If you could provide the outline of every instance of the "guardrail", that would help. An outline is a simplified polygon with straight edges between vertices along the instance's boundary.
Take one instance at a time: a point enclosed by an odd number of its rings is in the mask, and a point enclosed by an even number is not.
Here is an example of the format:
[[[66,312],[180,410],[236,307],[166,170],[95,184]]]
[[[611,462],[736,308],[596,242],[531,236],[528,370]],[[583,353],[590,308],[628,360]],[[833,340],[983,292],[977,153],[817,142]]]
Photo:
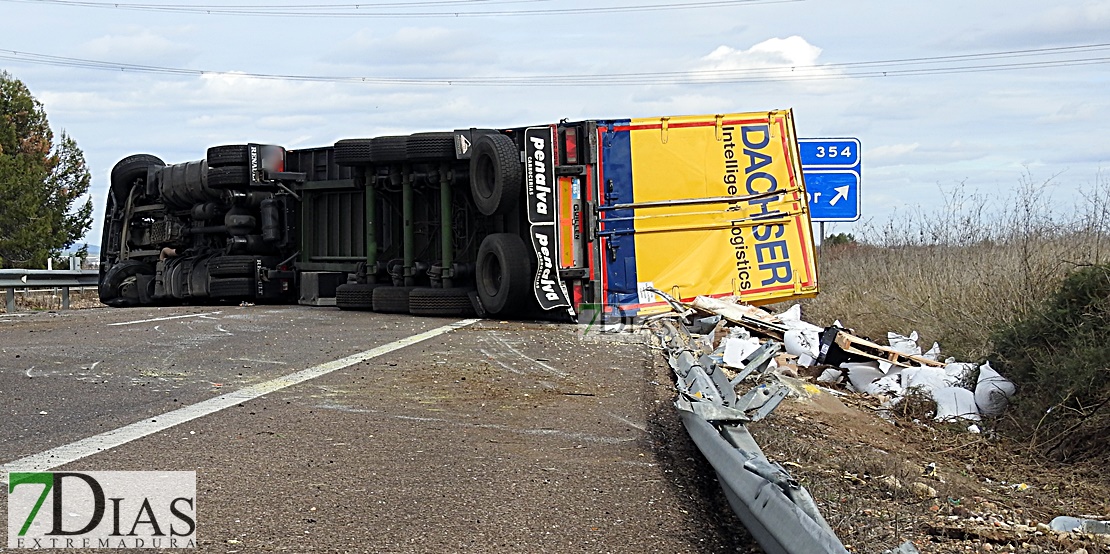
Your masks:
[[[13,314],[16,310],[15,295],[16,289],[37,287],[58,288],[62,289],[62,309],[70,309],[70,287],[97,286],[100,273],[96,270],[35,270],[7,269],[0,271],[0,288],[5,289],[5,303],[7,312]]]
[[[788,394],[787,388],[782,384],[760,385],[739,398],[733,388],[751,374],[767,374],[769,361],[783,346],[771,340],[750,355],[748,365],[730,381],[710,355],[701,353],[683,324],[664,321],[654,328],[676,377],[679,396],[675,404],[690,437],[714,469],[729,505],[767,554],[849,554],[821,514],[814,499],[783,467],[769,461],[745,426],[768,416]]]

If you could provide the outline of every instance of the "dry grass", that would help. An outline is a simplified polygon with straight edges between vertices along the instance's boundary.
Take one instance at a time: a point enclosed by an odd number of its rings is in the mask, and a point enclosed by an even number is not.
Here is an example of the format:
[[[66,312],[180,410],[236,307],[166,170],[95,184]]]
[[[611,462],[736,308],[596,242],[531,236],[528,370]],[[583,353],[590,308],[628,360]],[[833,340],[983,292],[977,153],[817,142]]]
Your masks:
[[[1056,182],[1034,183],[1027,179],[1006,203],[993,198],[964,194],[960,188],[949,194],[944,208],[936,213],[914,211],[881,227],[865,227],[860,243],[825,249],[819,260],[822,294],[802,304],[806,319],[825,326],[838,319],[859,333],[884,343],[887,330],[906,334],[917,329],[925,347],[937,340],[947,354],[970,360],[981,358],[990,352],[990,332],[1028,315],[1054,290],[1068,272],[1074,268],[1110,260],[1110,183],[1100,177],[1094,187],[1084,193],[1085,203],[1062,210],[1048,201]]]
[[[41,290],[16,291],[16,306],[18,311],[50,311],[62,309],[62,296],[61,289],[56,290],[45,289]],[[70,309],[76,309],[102,307],[96,289],[71,289],[70,298]],[[0,313],[6,312],[5,303],[0,301]]]

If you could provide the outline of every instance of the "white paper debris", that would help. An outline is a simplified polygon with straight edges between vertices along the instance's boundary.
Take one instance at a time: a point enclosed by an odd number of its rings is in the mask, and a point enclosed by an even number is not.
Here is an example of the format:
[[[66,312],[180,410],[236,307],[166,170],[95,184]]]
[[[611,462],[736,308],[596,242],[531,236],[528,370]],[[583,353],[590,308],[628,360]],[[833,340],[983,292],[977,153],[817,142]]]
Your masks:
[[[729,337],[724,340],[724,348],[723,363],[728,366],[736,368],[743,368],[745,365],[744,360],[751,354],[757,350],[760,346],[758,339],[750,338],[745,339],[732,337]]]
[[[1004,411],[1010,399],[1016,391],[1014,383],[1003,377],[987,363],[981,365],[978,382],[974,392],[974,400],[980,412],[985,416],[992,417],[999,415]]]

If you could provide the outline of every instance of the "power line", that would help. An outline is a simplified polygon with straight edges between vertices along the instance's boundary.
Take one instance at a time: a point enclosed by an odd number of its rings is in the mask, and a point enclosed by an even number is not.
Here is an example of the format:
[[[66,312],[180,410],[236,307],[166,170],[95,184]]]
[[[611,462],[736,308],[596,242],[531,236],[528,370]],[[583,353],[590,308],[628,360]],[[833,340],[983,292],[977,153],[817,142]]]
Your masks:
[[[0,49],[0,59],[27,64],[142,74],[156,74],[201,77],[218,76],[282,81],[401,86],[459,86],[482,87],[513,86],[628,86],[809,81],[990,72],[1083,66],[1110,63],[1110,43],[1047,48],[1001,51],[971,54],[865,61],[803,66],[776,66],[748,68],[653,72],[546,75],[512,75],[465,77],[373,77],[281,74],[191,69],[93,60]]]
[[[71,7],[137,11],[261,17],[361,18],[500,17],[529,16],[553,16],[703,9],[802,2],[806,0],[705,0],[648,4],[619,4],[607,6],[505,10],[472,9],[495,5],[552,2],[557,0],[427,0],[411,2],[394,2],[314,5],[294,4],[254,6],[246,5],[207,5],[122,3],[73,0],[0,0],[0,2],[51,5]],[[453,9],[428,10],[427,7],[447,7]]]

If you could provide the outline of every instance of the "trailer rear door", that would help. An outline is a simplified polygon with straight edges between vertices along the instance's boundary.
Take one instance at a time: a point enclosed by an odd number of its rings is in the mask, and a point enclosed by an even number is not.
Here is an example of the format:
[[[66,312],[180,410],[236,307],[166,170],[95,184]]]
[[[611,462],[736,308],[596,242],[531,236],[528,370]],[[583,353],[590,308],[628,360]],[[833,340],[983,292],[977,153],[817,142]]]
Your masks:
[[[699,295],[721,296],[738,295],[746,302],[762,304],[810,296],[818,291],[812,232],[791,111],[620,120],[600,122],[598,132],[602,173],[600,177],[600,231],[607,303],[631,312],[661,305],[659,297],[643,290],[650,286],[687,300]]]

